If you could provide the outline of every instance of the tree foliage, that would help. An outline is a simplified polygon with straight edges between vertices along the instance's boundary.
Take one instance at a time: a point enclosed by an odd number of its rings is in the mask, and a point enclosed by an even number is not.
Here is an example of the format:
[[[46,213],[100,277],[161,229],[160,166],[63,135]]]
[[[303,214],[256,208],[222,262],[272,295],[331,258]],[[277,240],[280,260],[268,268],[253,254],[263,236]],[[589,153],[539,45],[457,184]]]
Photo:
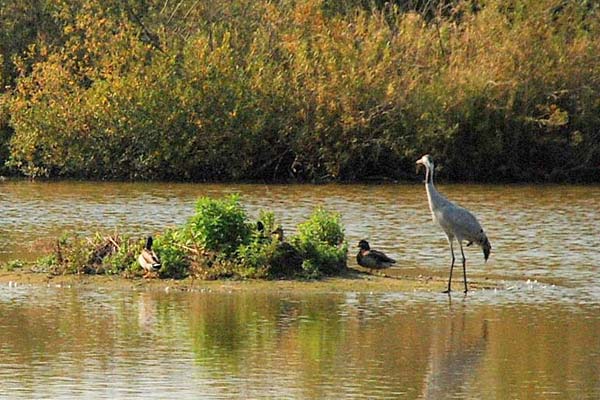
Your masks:
[[[350,1],[186,0],[170,2],[152,0],[102,1],[0,0],[0,84],[0,161],[13,172],[31,176],[125,179],[223,180],[266,179],[352,180],[373,177],[405,178],[414,176],[414,160],[424,152],[433,153],[441,166],[440,175],[455,180],[597,180],[600,163],[600,7],[591,1],[522,0],[440,1]]]

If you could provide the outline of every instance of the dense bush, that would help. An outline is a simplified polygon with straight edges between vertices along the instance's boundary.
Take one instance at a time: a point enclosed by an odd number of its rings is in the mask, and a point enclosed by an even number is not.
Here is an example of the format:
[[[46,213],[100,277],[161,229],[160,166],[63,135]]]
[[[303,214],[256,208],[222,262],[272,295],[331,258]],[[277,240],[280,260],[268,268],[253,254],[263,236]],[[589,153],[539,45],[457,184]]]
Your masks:
[[[161,262],[161,267],[159,271],[159,275],[166,277],[182,278],[188,275],[190,263],[190,256],[187,254],[186,247],[180,243],[184,242],[182,232],[175,229],[168,229],[154,240],[153,248]]]
[[[298,226],[298,233],[288,244],[280,234],[273,234],[281,229],[272,212],[261,212],[257,222],[250,223],[237,195],[232,195],[221,199],[202,198],[198,200],[195,213],[184,226],[166,231],[154,237],[153,249],[161,261],[161,267],[158,272],[160,277],[182,278],[191,275],[202,279],[233,278],[264,278],[287,277],[314,278],[343,272],[346,268],[347,247],[344,243],[344,234],[339,215],[320,209],[315,210],[308,220]],[[50,273],[105,274],[122,274],[126,276],[141,276],[143,272],[136,259],[145,245],[145,237],[136,240],[120,235],[107,235],[96,234],[89,238],[67,234],[52,244],[50,252],[37,261],[37,267]]]
[[[275,220],[273,212],[266,212],[262,211],[259,217],[260,225],[251,230],[250,239],[245,243],[237,247],[236,256],[240,263],[256,271],[262,270],[266,271],[270,269],[270,264],[277,250],[278,239],[270,234],[275,228]]]
[[[370,177],[414,178],[414,161],[424,152],[434,153],[440,167],[439,175],[456,180],[598,180],[600,160],[600,6],[593,1],[517,0],[362,1],[312,0],[297,2],[275,2],[268,0],[98,1],[36,1],[26,7],[0,0],[3,11],[0,16],[0,83],[5,84],[0,101],[0,157],[17,173],[33,176],[135,179],[231,180],[238,179],[363,179]]]
[[[303,259],[302,267],[309,274],[314,275],[318,275],[322,273],[331,275],[343,272],[346,268],[347,246],[344,242],[344,234],[340,214],[329,212],[321,208],[316,208],[308,220],[298,226],[298,234],[292,238],[293,245],[298,248]]]
[[[227,257],[232,256],[240,245],[248,243],[251,233],[248,223],[246,213],[239,202],[239,197],[236,195],[232,195],[223,199],[212,199],[207,197],[203,197],[199,199],[196,205],[196,212],[194,216],[190,218],[184,230],[184,235],[188,240],[189,244],[208,252],[220,253]]]

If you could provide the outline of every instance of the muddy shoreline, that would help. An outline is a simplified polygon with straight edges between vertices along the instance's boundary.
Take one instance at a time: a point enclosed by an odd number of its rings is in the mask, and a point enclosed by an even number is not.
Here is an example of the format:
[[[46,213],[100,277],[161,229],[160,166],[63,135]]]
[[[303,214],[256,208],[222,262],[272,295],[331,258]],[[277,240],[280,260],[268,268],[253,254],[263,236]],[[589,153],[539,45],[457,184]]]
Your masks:
[[[317,293],[325,292],[441,292],[445,289],[447,280],[437,277],[390,276],[371,274],[351,268],[341,276],[329,277],[317,280],[262,280],[258,279],[238,280],[202,280],[190,278],[180,279],[157,279],[127,278],[117,275],[75,275],[71,274],[55,275],[27,270],[0,271],[0,286],[19,286],[23,285],[88,289],[124,290],[197,291],[227,292],[236,291],[311,292]],[[502,287],[501,283],[485,279],[469,281],[469,288],[473,291],[485,289],[497,289]],[[462,293],[462,282],[457,282],[456,286],[457,293]]]

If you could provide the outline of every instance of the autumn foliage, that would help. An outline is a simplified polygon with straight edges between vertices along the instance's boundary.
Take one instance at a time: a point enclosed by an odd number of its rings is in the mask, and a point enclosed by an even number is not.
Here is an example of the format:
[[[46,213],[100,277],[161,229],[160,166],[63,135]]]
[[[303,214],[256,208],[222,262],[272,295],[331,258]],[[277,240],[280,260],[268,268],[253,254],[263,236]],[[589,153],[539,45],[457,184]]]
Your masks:
[[[504,181],[571,181],[598,180],[600,172],[600,8],[595,2],[546,0],[414,1],[381,2],[326,0],[287,1],[249,0],[195,1],[117,0],[0,1],[0,65],[0,160],[6,172],[34,177],[68,177],[106,179],[225,180],[360,180],[372,178],[414,178],[414,161],[425,151],[435,155],[441,176],[453,180]]]

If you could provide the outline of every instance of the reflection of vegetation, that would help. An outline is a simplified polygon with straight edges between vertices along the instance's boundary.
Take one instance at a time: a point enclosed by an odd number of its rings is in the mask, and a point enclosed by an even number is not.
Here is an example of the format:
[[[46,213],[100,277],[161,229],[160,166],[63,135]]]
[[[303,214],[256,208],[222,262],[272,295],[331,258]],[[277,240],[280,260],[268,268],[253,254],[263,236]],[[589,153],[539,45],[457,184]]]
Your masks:
[[[192,312],[190,318],[190,326],[192,338],[192,348],[199,362],[218,365],[230,372],[242,372],[240,364],[250,353],[247,349],[253,349],[257,352],[260,347],[273,340],[274,329],[272,315],[275,302],[266,301],[263,296],[241,295],[220,295],[216,296],[203,296],[196,298],[192,305]]]
[[[90,389],[106,389],[106,383],[96,378],[109,373],[130,391],[128,380],[147,373],[157,387],[173,387],[172,376],[199,376],[203,384],[224,386],[228,397],[239,388],[244,398],[287,397],[272,391],[280,386],[294,389],[294,398],[398,397],[426,398],[429,392],[435,398],[458,396],[480,398],[539,398],[541,391],[551,391],[561,398],[596,398],[600,357],[597,347],[600,322],[596,305],[543,305],[480,303],[465,302],[461,310],[449,310],[434,298],[416,300],[414,296],[346,294],[267,293],[250,290],[231,293],[100,292],[91,290],[3,290],[0,298],[0,337],[4,364],[14,366],[8,371],[12,378],[4,385],[18,382],[20,393],[48,391],[48,387],[73,379]],[[198,397],[211,397],[197,381],[183,380],[178,383],[182,390],[199,390]],[[442,384],[441,392],[429,391],[429,383]]]
[[[161,261],[160,276],[178,278],[190,275],[206,279],[225,277],[256,277],[295,276],[311,278],[343,272],[346,268],[347,247],[344,243],[344,231],[339,215],[320,208],[315,211],[308,220],[299,226],[299,234],[291,239],[291,243],[285,242],[282,234],[272,234],[273,228],[277,226],[276,232],[282,232],[282,228],[276,223],[273,213],[263,211],[258,222],[250,223],[237,195],[221,199],[202,198],[198,200],[195,213],[184,226],[177,229],[169,229],[156,237],[153,248]],[[136,240],[118,235],[105,236],[100,234],[87,238],[67,234],[56,241],[51,252],[38,260],[37,265],[47,271],[57,273],[98,273],[138,275],[141,271],[136,259],[144,246],[144,239]]]
[[[298,345],[301,355],[305,362],[312,367],[307,373],[312,376],[318,376],[325,371],[328,371],[334,368],[333,361],[339,354],[345,351],[346,336],[346,332],[343,326],[343,321],[339,314],[339,304],[331,301],[328,297],[320,296],[315,296],[302,304],[302,306],[299,311],[299,320],[296,328]]]
[[[597,132],[600,119],[599,97],[600,9],[595,1],[519,0],[350,1],[332,0],[285,1],[255,0],[128,0],[61,1],[39,0],[28,3],[0,0],[0,164],[7,160],[12,172],[34,176],[145,179],[286,179],[291,173],[299,179],[357,179],[373,176],[413,176],[413,161],[424,151],[435,153],[444,167],[438,173],[454,179],[499,180],[598,179],[598,174],[588,174],[600,163],[600,145]]]
[[[209,295],[197,297],[192,304],[191,325],[193,348],[199,363],[216,366],[223,373],[245,374],[251,365],[259,365],[263,368],[277,368],[278,363],[284,362],[289,363],[301,362],[307,369],[310,376],[318,376],[322,369],[330,368],[332,360],[343,351],[344,326],[339,314],[339,302],[335,301],[329,296],[312,296],[296,301],[287,301],[276,296],[251,293],[228,295]]]

